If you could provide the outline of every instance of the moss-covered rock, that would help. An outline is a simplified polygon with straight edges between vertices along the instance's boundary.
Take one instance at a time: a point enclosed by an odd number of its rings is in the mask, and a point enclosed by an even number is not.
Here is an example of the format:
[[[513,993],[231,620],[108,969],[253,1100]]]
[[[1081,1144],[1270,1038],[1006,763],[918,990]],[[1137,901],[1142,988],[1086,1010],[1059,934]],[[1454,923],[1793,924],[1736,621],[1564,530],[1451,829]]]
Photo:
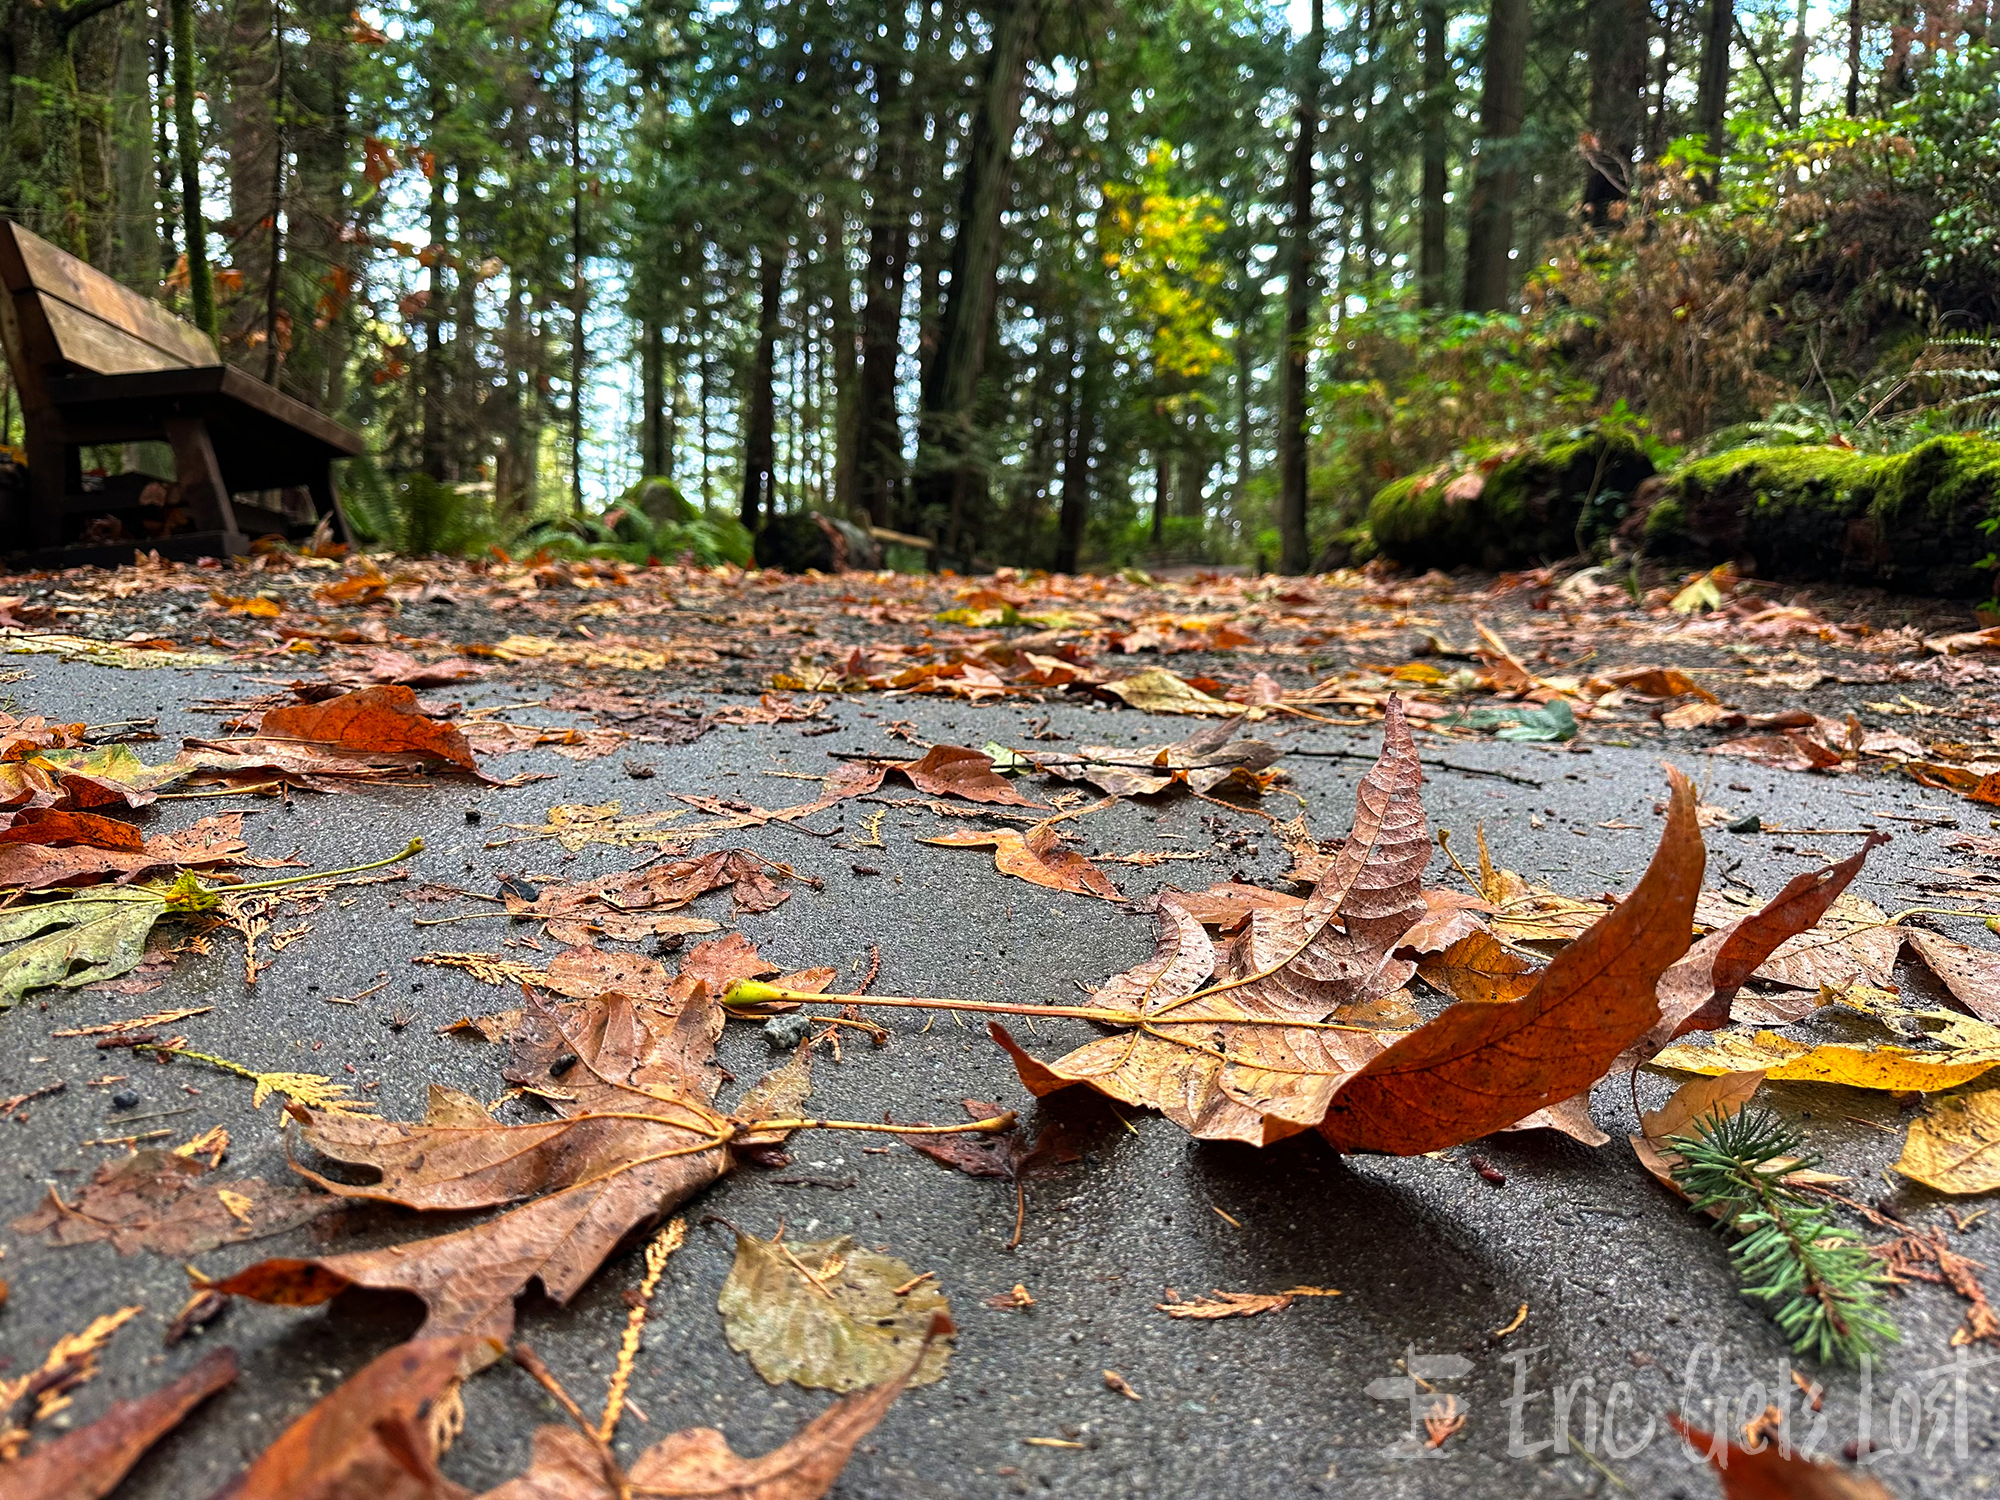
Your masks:
[[[1734,559],[1761,577],[1875,584],[1906,592],[1965,598],[1993,591],[1993,569],[1977,565],[1994,552],[1994,540],[1979,523],[2000,514],[2000,443],[1968,434],[1934,439],[1903,454],[1877,455],[1823,445],[1747,448],[1696,461],[1649,486],[1622,533],[1655,554],[1715,561]]]
[[[1593,427],[1536,441],[1463,471],[1442,470],[1398,479],[1378,492],[1369,507],[1368,527],[1381,553],[1409,566],[1447,568],[1466,563],[1496,569],[1564,558],[1613,532],[1638,488],[1655,470],[1638,439],[1625,429]]]

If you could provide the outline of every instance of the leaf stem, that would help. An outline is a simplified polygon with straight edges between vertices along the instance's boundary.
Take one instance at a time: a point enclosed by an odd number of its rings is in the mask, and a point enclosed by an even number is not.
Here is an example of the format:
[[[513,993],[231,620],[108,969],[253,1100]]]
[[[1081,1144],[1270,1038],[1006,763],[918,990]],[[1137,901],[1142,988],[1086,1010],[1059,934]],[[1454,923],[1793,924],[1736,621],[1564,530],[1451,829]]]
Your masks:
[[[312,871],[253,884],[207,887],[211,892],[219,896],[234,896],[339,878],[378,869],[412,857],[425,849],[424,839],[419,837],[411,839],[403,849],[385,858],[347,868],[327,871]]]
[[[844,1005],[953,1010],[995,1014],[1085,1019],[1105,1024],[1150,1027],[1158,1025],[1260,1025],[1292,1028],[1371,1032],[1380,1029],[1348,1023],[1251,1016],[1197,1016],[1179,1020],[1165,1015],[1165,1011],[1269,977],[1275,969],[1213,985],[1170,1003],[1159,1012],[1145,1013],[1099,1007],[983,1002],[947,998],[815,993],[787,990],[757,981],[738,981],[725,993],[722,1003],[726,1009],[747,1010],[774,1003],[838,1003]]]

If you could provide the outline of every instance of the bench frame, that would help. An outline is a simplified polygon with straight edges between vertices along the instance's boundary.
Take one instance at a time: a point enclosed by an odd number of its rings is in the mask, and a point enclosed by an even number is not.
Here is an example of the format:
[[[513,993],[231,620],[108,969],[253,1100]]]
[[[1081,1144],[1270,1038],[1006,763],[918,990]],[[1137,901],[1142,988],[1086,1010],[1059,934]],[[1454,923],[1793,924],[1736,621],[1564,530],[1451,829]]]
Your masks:
[[[172,557],[244,555],[253,538],[271,533],[297,540],[327,523],[339,541],[351,543],[331,465],[363,451],[360,437],[321,413],[220,361],[206,336],[151,301],[10,221],[0,220],[0,333],[22,403],[28,471],[26,488],[5,518],[6,550],[27,552],[31,567],[128,562],[136,545]],[[78,545],[72,540],[78,518],[128,509],[105,497],[84,492],[80,446],[163,440],[174,452],[176,503],[189,509],[194,529],[161,537]],[[234,496],[265,490],[304,491],[307,505],[276,510]]]

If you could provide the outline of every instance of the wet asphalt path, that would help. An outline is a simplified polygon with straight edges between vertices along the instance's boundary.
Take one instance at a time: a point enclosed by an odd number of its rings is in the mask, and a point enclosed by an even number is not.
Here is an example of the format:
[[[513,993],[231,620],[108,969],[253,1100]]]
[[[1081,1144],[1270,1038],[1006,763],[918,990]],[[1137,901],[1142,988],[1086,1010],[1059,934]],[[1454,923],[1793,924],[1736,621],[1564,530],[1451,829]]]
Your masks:
[[[1597,1115],[1615,1142],[1595,1152],[1552,1134],[1506,1136],[1476,1147],[1507,1179],[1493,1186],[1456,1149],[1437,1159],[1338,1158],[1309,1136],[1268,1151],[1194,1143],[1168,1122],[1080,1102],[1086,1160],[1030,1188],[1025,1239],[1012,1253],[1013,1192],[857,1136],[801,1136],[785,1173],[849,1186],[787,1185],[742,1171],[688,1204],[689,1242],[669,1264],[634,1382],[626,1452],[685,1425],[717,1425],[745,1455],[775,1447],[827,1402],[823,1393],[769,1387],[725,1343],[714,1300],[731,1261],[731,1235],[704,1215],[809,1239],[850,1232],[938,1275],[962,1329],[946,1380],[903,1396],[833,1492],[846,1500],[935,1497],[1708,1496],[1716,1491],[1658,1420],[1672,1408],[1733,1428],[1776,1400],[1834,1449],[1856,1436],[1865,1398],[1884,1479],[1900,1497],[1965,1496],[2000,1486],[2000,1364],[1950,1369],[1959,1302],[1929,1286],[1897,1299],[1906,1339],[1868,1379],[1794,1362],[1762,1313],[1739,1298],[1715,1237],[1640,1171],[1622,1137],[1634,1124],[1624,1079],[1597,1089]],[[220,1122],[233,1137],[230,1176],[285,1176],[276,1106],[253,1112],[247,1084],[181,1064],[163,1068],[48,1033],[179,1006],[216,1007],[179,1027],[195,1046],[257,1066],[327,1073],[370,1090],[386,1117],[418,1118],[432,1080],[490,1099],[501,1091],[501,1049],[434,1033],[446,1021],[516,1003],[508,992],[410,959],[433,949],[498,949],[505,921],[415,929],[408,895],[379,884],[342,893],[247,991],[239,943],[224,934],[149,995],[59,993],[0,1016],[0,1097],[68,1079],[4,1131],[0,1221],[29,1211],[55,1182],[70,1195],[113,1150],[81,1142],[168,1125],[178,1141]],[[1023,745],[1036,709],[851,699],[833,708],[839,734],[803,739],[796,725],[718,730],[688,747],[644,747],[579,765],[539,751],[494,762],[495,774],[548,769],[560,778],[505,790],[444,781],[422,790],[161,802],[149,831],[241,808],[252,850],[343,867],[425,837],[416,877],[491,891],[499,872],[572,879],[629,862],[618,850],[485,844],[561,802],[659,809],[679,790],[780,807],[811,791],[767,771],[824,772],[830,750],[896,751],[881,724],[905,717],[925,740]],[[838,842],[769,827],[729,839],[826,881],[738,924],[776,964],[859,970],[880,945],[879,992],[1043,1001],[1068,997],[1151,951],[1150,921],[1113,905],[999,877],[987,852],[917,844],[946,819],[890,810],[868,849],[855,803],[814,820]],[[242,1303],[202,1336],[163,1352],[159,1334],[187,1294],[177,1263],[100,1246],[57,1250],[0,1228],[11,1296],[0,1316],[0,1347],[16,1372],[96,1314],[143,1303],[73,1407],[76,1422],[173,1376],[218,1340],[238,1348],[246,1375],[143,1461],[120,1495],[143,1500],[207,1496],[314,1400],[417,1324],[414,1302],[355,1297],[303,1313]],[[1664,781],[1650,752],[1599,745],[1593,752],[1424,740],[1430,817],[1461,835],[1483,820],[1497,860],[1574,894],[1629,888],[1652,851]],[[894,1041],[816,1065],[815,1113],[950,1121],[967,1095],[1030,1108],[1009,1064],[978,1028],[912,1014],[887,1017]],[[28,658],[13,710],[103,722],[159,715],[165,743],[136,747],[150,761],[217,723],[181,705],[266,688],[291,674],[132,672]],[[1183,799],[1084,819],[1083,851],[1211,850],[1215,819],[1257,845],[1150,868],[1107,866],[1128,894],[1280,873],[1287,859],[1262,822]],[[1983,810],[1890,780],[1819,780],[1685,756],[1713,801],[1787,825],[1850,828],[1882,808],[1989,831]],[[1905,1118],[1887,1096],[1789,1086],[1768,1092],[1866,1197],[1941,1222],[1937,1200],[1884,1179]],[[619,1253],[567,1309],[528,1297],[517,1328],[589,1407],[600,1401],[639,1257]],[[517,1473],[552,1403],[504,1365],[467,1386],[468,1429],[444,1467],[475,1490]],[[1961,864],[1934,830],[1898,829],[1854,888],[1890,910],[1913,904],[1922,866]],[[1254,1320],[1177,1323],[1154,1309],[1166,1291],[1274,1291],[1301,1284],[1341,1290]],[[1287,759],[1317,834],[1343,833],[1364,759]],[[1050,712],[1072,742],[1165,742],[1194,724],[1078,705]],[[1817,859],[1718,830],[1710,859],[1766,894]],[[1440,1449],[1412,1442],[1411,1367],[1468,1418]],[[331,1245],[311,1227],[200,1257],[209,1273]],[[777,1056],[754,1026],[732,1022],[720,1059],[746,1085]],[[1373,751],[1368,730],[1266,726],[1293,748]],[[412,1238],[417,1216],[374,1210],[341,1248]],[[1044,1022],[1019,1034],[1048,1057],[1092,1034],[1082,1023]],[[456,693],[472,706],[541,697],[531,678]],[[86,1079],[129,1071],[140,1104],[120,1112]],[[1821,1414],[1801,1411],[1791,1366],[1827,1383]],[[1984,1226],[1954,1245],[2000,1265],[2000,1231]],[[1535,788],[1439,769],[1438,759],[1533,778]],[[1026,1313],[983,1305],[1019,1281],[1037,1301]],[[387,972],[389,986],[355,1006],[331,1005]],[[1648,1108],[1672,1087],[1651,1073],[1638,1082]],[[1116,1369],[1143,1400],[1108,1391],[1104,1370]],[[726,892],[692,909],[729,922]],[[1796,840],[1838,858],[1853,839]],[[1955,935],[1998,942],[1974,923],[1945,921]],[[632,757],[658,767],[649,781],[625,775]]]

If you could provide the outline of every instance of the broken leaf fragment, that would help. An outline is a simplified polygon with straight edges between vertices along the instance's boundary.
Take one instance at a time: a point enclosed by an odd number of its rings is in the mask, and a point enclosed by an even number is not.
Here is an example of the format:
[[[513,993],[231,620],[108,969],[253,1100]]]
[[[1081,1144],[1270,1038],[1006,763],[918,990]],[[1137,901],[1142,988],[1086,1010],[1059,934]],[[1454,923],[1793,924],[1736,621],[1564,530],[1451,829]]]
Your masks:
[[[225,1347],[211,1352],[175,1381],[143,1397],[118,1402],[95,1422],[41,1446],[22,1459],[0,1466],[0,1490],[10,1500],[99,1500],[113,1491],[148,1448],[179,1425],[196,1406],[237,1379],[238,1369],[234,1350]]]
[[[1870,1047],[1840,1043],[1807,1044],[1769,1031],[1716,1033],[1707,1043],[1683,1042],[1662,1051],[1652,1060],[1655,1067],[1707,1075],[1754,1070],[1763,1071],[1771,1080],[1828,1083],[1889,1092],[1941,1092],[1968,1082],[2000,1064],[2000,1030],[1947,1011],[1919,1013],[1944,1025],[1940,1038],[1948,1044],[1938,1050],[1918,1050],[1892,1045]]]
[[[1334,1297],[1342,1295],[1340,1290],[1313,1286],[1296,1286],[1278,1293],[1253,1293],[1216,1290],[1210,1296],[1183,1300],[1170,1288],[1166,1300],[1156,1305],[1157,1309],[1176,1319],[1206,1321],[1251,1317],[1284,1310],[1300,1297]]]
[[[1667,1421],[1698,1452],[1704,1452],[1719,1477],[1724,1500],[1895,1500],[1890,1491],[1875,1477],[1795,1452],[1787,1445],[1767,1439],[1753,1451],[1724,1434],[1712,1435],[1671,1413]]]
[[[456,1385],[467,1369],[499,1350],[472,1337],[411,1340],[385,1351],[304,1413],[222,1493],[236,1500],[467,1500],[469,1493],[438,1474],[431,1416],[433,1405]]]
[[[1939,1101],[1932,1110],[1911,1120],[1902,1156],[1894,1165],[1894,1170],[1937,1191],[1952,1194],[1978,1194],[2000,1189],[2000,1090],[1988,1089]]]
[[[177,1258],[203,1253],[220,1245],[284,1232],[333,1210],[338,1200],[302,1189],[251,1180],[218,1182],[210,1169],[186,1154],[144,1149],[101,1166],[71,1202],[65,1202],[53,1184],[43,1205],[11,1225],[21,1235],[46,1234],[54,1245],[79,1245],[109,1241],[120,1254],[129,1255],[142,1249]]]
[[[949,1313],[946,1296],[929,1280],[896,1295],[918,1277],[904,1261],[857,1244],[852,1235],[819,1242],[767,1240],[738,1232],[734,1264],[717,1301],[731,1347],[748,1356],[760,1375],[774,1386],[788,1380],[803,1386],[850,1392],[891,1379],[907,1368],[926,1335],[934,1313]],[[934,1342],[908,1377],[910,1385],[928,1384],[941,1377],[953,1346],[947,1336]]]
[[[899,1373],[871,1388],[841,1398],[780,1447],[756,1459],[745,1459],[732,1452],[723,1433],[711,1428],[690,1428],[672,1434],[642,1453],[625,1476],[631,1496],[670,1497],[674,1500],[821,1500],[840,1476],[858,1442],[881,1421],[937,1341],[953,1332],[949,1317],[933,1314],[925,1339]],[[606,1475],[602,1451],[573,1428],[551,1425],[537,1429],[530,1469],[520,1477],[484,1494],[479,1500],[622,1500]]]

